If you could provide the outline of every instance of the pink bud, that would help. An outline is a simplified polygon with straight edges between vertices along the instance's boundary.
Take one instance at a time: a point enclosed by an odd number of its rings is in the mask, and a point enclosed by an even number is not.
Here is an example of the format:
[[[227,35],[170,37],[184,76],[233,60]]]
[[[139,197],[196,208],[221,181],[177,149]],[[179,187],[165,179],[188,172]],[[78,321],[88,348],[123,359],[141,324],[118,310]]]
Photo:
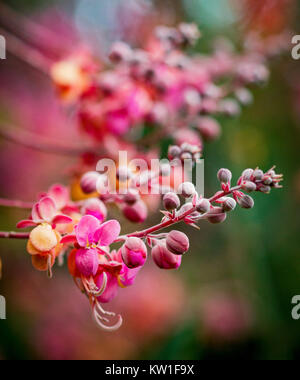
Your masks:
[[[124,195],[124,200],[126,204],[130,205],[134,205],[140,198],[140,196],[138,190],[134,189],[129,189],[127,193],[127,194]]]
[[[171,161],[172,160],[175,158],[179,157],[182,152],[180,147],[176,145],[172,146],[169,147],[168,155]]]
[[[179,197],[174,193],[170,192],[164,195],[163,201],[165,209],[169,211],[172,211],[176,209],[180,206],[180,201]]]
[[[151,252],[152,258],[153,260],[158,267],[162,269],[176,269],[181,265],[181,261],[182,257],[179,255],[175,255],[169,251],[166,247],[165,243],[158,243],[152,250],[152,254]]]
[[[232,172],[231,174],[230,170],[222,168],[222,169],[219,170],[217,175],[220,182],[225,183],[229,183],[231,181],[232,177]]]
[[[106,219],[107,215],[107,209],[105,205],[100,199],[96,198],[92,198],[85,201],[84,202],[81,210],[82,214],[86,215],[90,215],[94,216],[102,222]]]
[[[167,238],[166,241],[166,246],[169,251],[177,255],[181,255],[185,253],[189,250],[189,240],[187,236],[182,232],[175,230],[174,230],[169,233]]]
[[[146,204],[141,200],[132,205],[133,206],[128,205],[124,207],[123,212],[125,217],[130,221],[134,223],[143,223],[146,219],[148,215],[148,210]]]
[[[81,179],[80,185],[83,192],[87,194],[89,194],[95,192],[97,188],[97,182],[100,177],[100,175],[99,173],[94,171],[90,171],[83,175],[83,176]]]
[[[131,58],[132,54],[132,50],[130,47],[130,46],[123,42],[116,42],[112,47],[109,57],[112,62],[117,63],[128,60]]]
[[[249,193],[255,191],[257,187],[257,185],[253,182],[249,181],[245,181],[244,184],[243,182],[241,188],[245,191]]]
[[[215,139],[219,137],[221,133],[221,128],[219,124],[215,119],[208,117],[203,117],[199,119],[198,125],[197,127],[204,139],[210,141]]]
[[[178,193],[184,197],[185,198],[189,198],[195,194],[196,193],[195,186],[190,182],[185,182],[181,184],[178,189]]]
[[[242,174],[242,178],[246,181],[250,181],[252,176],[254,172],[254,170],[250,168],[249,168],[245,170],[244,170]]]
[[[226,198],[222,206],[224,212],[228,212],[233,211],[236,207],[236,202],[233,198],[229,197],[227,198]]]
[[[202,214],[205,214],[210,211],[210,209],[211,205],[209,200],[204,198],[200,200],[199,201],[196,207],[197,207],[197,211]]]
[[[238,198],[238,202],[241,207],[246,209],[250,209],[254,207],[254,202],[253,198],[247,195],[243,195],[242,197]]]
[[[147,249],[145,244],[141,239],[134,237],[129,237],[126,241],[122,248],[121,252],[122,254],[122,258],[125,264],[128,268],[136,268],[144,265],[145,262],[147,257]]]
[[[212,210],[211,210],[207,216],[207,220],[211,223],[213,224],[217,224],[221,223],[225,221],[227,217],[227,214],[223,212],[223,209],[221,208],[216,208]]]

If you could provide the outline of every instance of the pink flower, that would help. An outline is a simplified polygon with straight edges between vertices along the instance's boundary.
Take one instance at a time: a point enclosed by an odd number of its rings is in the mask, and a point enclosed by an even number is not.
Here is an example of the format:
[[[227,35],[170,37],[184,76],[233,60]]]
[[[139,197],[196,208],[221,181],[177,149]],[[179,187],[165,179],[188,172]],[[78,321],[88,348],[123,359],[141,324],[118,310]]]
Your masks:
[[[90,198],[84,202],[81,210],[82,214],[87,215],[91,215],[97,218],[101,223],[106,220],[107,216],[107,209],[105,205],[100,199],[96,198]]]
[[[125,288],[123,287],[131,286],[134,282],[135,278],[139,271],[141,267],[130,269],[123,263],[121,249],[118,252],[114,251],[111,254],[111,261],[107,262],[104,261],[100,263],[99,270],[101,272],[95,279],[95,283],[98,288],[100,288],[103,282],[103,277],[105,272],[107,278],[107,283],[105,291],[97,298],[100,303],[107,303],[111,301],[117,294],[119,287]]]
[[[70,194],[70,189],[67,187],[60,184],[56,184],[52,186],[51,186],[47,193],[54,201],[56,206],[57,210],[59,210],[66,214],[68,214],[74,212],[78,212],[78,207],[72,202]]]
[[[68,235],[61,239],[61,244],[71,243],[75,243],[81,248],[77,250],[75,257],[74,255],[76,269],[83,277],[88,278],[97,274],[99,262],[98,257],[99,253],[104,255],[108,252],[104,249],[116,240],[120,233],[120,226],[119,222],[115,220],[111,220],[101,225],[100,220],[91,215],[84,215],[82,218],[77,226],[76,225],[75,235]]]
[[[144,265],[147,258],[147,249],[145,244],[141,239],[134,237],[129,237],[123,246],[121,250],[122,256],[122,258],[125,264],[128,268],[135,268],[140,267]]]
[[[55,202],[53,198],[49,196],[45,196],[37,203],[33,207],[31,215],[31,219],[21,221],[17,224],[17,228],[24,228],[36,226],[45,223],[52,224],[52,227],[55,228],[56,224],[67,224],[72,223],[72,219],[68,216],[58,213],[57,207]]]

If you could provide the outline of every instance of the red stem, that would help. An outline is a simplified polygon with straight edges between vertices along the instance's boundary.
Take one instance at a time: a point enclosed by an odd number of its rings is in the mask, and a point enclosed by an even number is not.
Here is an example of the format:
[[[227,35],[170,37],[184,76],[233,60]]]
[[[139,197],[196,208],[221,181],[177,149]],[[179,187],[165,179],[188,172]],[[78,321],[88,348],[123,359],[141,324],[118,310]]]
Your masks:
[[[17,239],[29,239],[29,233],[24,233],[12,232],[8,232],[0,231],[0,238]]]
[[[33,207],[33,203],[31,202],[26,202],[18,200],[13,200],[0,198],[0,206],[7,207],[13,207],[17,208],[30,209]]]
[[[161,230],[170,226],[174,224],[176,224],[182,221],[188,216],[192,214],[196,211],[196,207],[193,207],[193,208],[187,211],[183,214],[174,218],[168,220],[145,230],[127,235],[127,237],[133,237],[144,238],[148,236],[150,234]],[[219,199],[232,193],[237,190],[241,189],[241,186],[237,186],[232,188],[227,192],[223,191],[224,192],[219,192],[209,199],[210,203],[212,203]]]

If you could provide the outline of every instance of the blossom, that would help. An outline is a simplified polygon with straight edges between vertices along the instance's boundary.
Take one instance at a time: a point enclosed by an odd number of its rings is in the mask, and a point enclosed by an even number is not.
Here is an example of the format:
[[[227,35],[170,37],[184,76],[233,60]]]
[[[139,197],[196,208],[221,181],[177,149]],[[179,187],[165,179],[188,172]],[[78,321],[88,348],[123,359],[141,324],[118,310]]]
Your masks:
[[[72,223],[72,218],[66,215],[59,214],[54,199],[48,196],[45,196],[32,207],[31,219],[21,221],[16,225],[19,228],[35,227],[30,233],[27,245],[27,250],[30,255],[32,255],[32,264],[37,270],[44,271],[48,271],[51,276],[51,268],[53,267],[56,257],[58,257],[62,250],[61,239],[61,235],[57,229],[57,225],[63,225]]]

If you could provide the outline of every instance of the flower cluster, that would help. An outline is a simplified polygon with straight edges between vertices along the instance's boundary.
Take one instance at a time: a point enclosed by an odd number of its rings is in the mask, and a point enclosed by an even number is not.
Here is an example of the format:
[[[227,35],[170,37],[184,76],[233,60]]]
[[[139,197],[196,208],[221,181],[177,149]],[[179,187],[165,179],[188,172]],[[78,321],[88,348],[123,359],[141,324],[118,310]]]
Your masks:
[[[59,185],[52,186],[47,193],[41,195],[39,201],[33,206],[30,219],[18,223],[18,228],[34,227],[28,235],[27,251],[32,257],[32,263],[37,270],[51,272],[57,257],[62,263],[64,255],[68,255],[68,265],[69,271],[79,289],[88,297],[95,320],[101,328],[111,331],[119,328],[122,323],[122,316],[103,310],[102,304],[110,302],[117,294],[119,288],[124,288],[133,284],[136,276],[147,260],[149,248],[154,263],[161,269],[178,269],[181,265],[183,255],[189,251],[190,243],[187,235],[176,228],[167,233],[163,230],[181,222],[198,229],[198,222],[205,220],[212,224],[218,224],[225,221],[229,212],[233,211],[238,205],[248,210],[254,206],[254,199],[247,194],[253,192],[269,193],[271,189],[280,187],[282,175],[277,175],[273,167],[266,173],[258,168],[244,171],[235,186],[231,187],[232,173],[227,169],[220,169],[217,175],[221,188],[212,198],[204,198],[191,182],[182,182],[177,189],[167,192],[163,197],[163,217],[160,223],[145,230],[121,236],[121,226],[117,220],[107,220],[107,208],[100,193],[97,198],[91,198],[78,202],[72,202],[67,188]],[[138,204],[138,190],[132,195],[132,191],[125,196],[132,197],[132,206]],[[110,323],[115,316],[116,322]],[[169,151],[176,150],[172,146]]]
[[[241,112],[241,107],[252,102],[252,94],[248,89],[248,85],[264,83],[268,78],[267,58],[273,54],[256,38],[247,39],[242,53],[237,53],[229,43],[217,42],[211,55],[190,54],[190,48],[197,43],[201,35],[196,25],[183,23],[176,27],[158,27],[142,49],[135,49],[123,42],[116,42],[111,49],[108,66],[101,63],[87,50],[73,51],[63,59],[57,59],[49,65],[39,54],[39,64],[47,63],[46,73],[51,77],[62,100],[73,104],[81,130],[93,139],[93,145],[75,152],[81,159],[73,169],[70,186],[54,185],[45,193],[40,194],[36,203],[31,205],[31,215],[17,224],[18,228],[32,228],[30,233],[0,232],[0,238],[14,238],[27,239],[27,251],[31,257],[33,266],[40,271],[46,271],[51,278],[55,261],[62,265],[66,256],[69,271],[79,289],[89,300],[94,318],[99,326],[110,331],[117,329],[122,325],[122,317],[103,309],[102,304],[110,302],[117,294],[119,289],[131,286],[149,256],[160,269],[178,269],[190,247],[189,236],[173,227],[180,223],[197,228],[201,220],[216,224],[222,223],[237,206],[247,209],[254,207],[254,199],[248,194],[254,192],[268,193],[279,186],[283,176],[276,174],[275,167],[264,173],[260,168],[244,170],[236,185],[232,187],[232,173],[227,169],[220,169],[217,175],[221,189],[208,199],[186,178],[186,162],[190,169],[202,156],[203,141],[213,140],[221,134],[221,128],[217,119],[218,115],[235,116]],[[121,226],[117,220],[109,219],[109,205],[115,205],[128,220],[134,223],[144,223],[148,215],[148,205],[158,210],[159,194],[163,194],[163,216],[160,223],[143,230],[120,236]],[[122,150],[133,159],[130,164],[115,165],[115,170],[103,173],[94,165],[101,158],[106,157],[104,166]],[[171,136],[173,141],[168,151],[168,160],[150,168],[147,164],[153,158],[158,158],[159,152],[155,148],[160,141]],[[9,138],[32,147],[53,152],[58,149],[39,140],[33,142],[9,134]],[[28,208],[28,204],[20,201],[0,200],[1,205]],[[273,39],[272,50],[278,52],[283,46],[284,35]],[[26,54],[26,62],[33,62]],[[74,148],[66,151],[73,154]]]
[[[152,37],[146,42],[144,47],[135,49],[123,42],[116,42],[112,47],[109,56],[111,64],[107,67],[101,64],[88,53],[80,51],[52,65],[51,76],[63,99],[71,100],[77,104],[79,123],[82,129],[97,141],[104,142],[113,138],[117,140],[147,144],[150,138],[143,138],[143,129],[146,124],[150,129],[151,143],[155,137],[158,141],[165,136],[173,135],[176,143],[180,146],[182,142],[202,146],[202,140],[213,140],[221,134],[221,128],[215,116],[219,115],[234,116],[239,114],[242,106],[252,102],[252,93],[246,88],[250,85],[263,83],[269,78],[269,72],[266,64],[269,52],[262,50],[256,37],[256,44],[249,37],[243,53],[237,53],[229,43],[216,43],[214,51],[211,55],[189,54],[187,48],[196,44],[201,36],[197,25],[181,23],[177,28],[161,26],[156,28]],[[279,36],[277,45],[272,44],[273,49],[282,49],[284,36]]]

